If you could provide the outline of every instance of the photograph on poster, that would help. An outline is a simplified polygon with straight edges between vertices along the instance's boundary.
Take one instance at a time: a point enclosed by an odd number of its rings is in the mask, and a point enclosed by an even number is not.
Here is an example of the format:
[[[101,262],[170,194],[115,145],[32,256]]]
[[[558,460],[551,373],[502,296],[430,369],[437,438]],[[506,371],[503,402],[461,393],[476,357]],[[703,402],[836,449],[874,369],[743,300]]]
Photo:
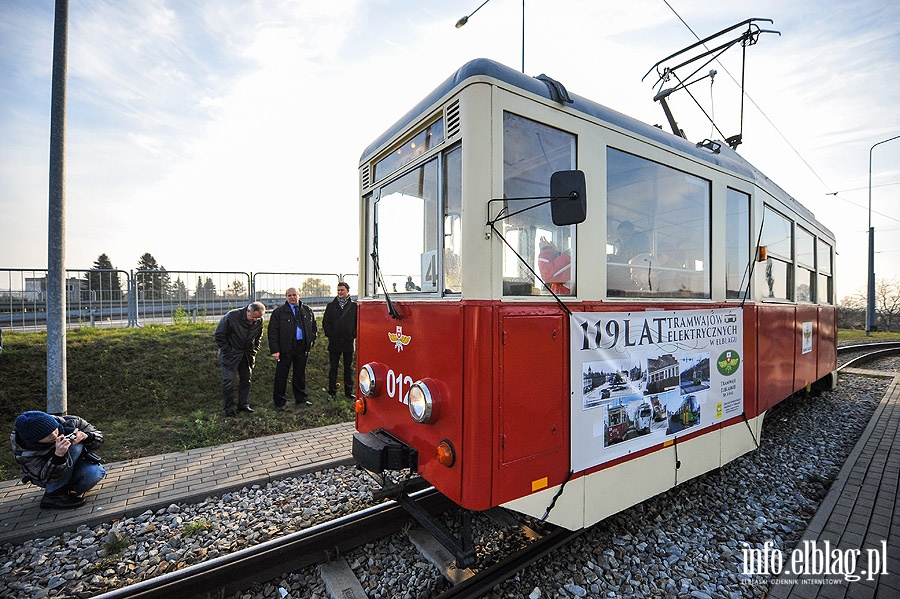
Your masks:
[[[583,410],[620,402],[643,395],[646,384],[646,370],[642,356],[633,355],[623,359],[608,361],[594,361],[584,363],[582,371],[583,377]]]

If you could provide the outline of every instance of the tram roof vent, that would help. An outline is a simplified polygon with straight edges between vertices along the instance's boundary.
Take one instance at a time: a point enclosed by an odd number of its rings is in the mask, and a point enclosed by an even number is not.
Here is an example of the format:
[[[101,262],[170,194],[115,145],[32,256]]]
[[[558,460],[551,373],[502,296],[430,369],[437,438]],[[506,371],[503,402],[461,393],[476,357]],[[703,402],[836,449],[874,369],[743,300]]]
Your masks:
[[[543,74],[534,77],[546,84],[549,90],[551,100],[561,103],[573,103],[573,102],[566,89],[561,83]]]
[[[445,119],[446,127],[446,138],[451,138],[459,133],[460,125],[459,100],[456,100],[446,107],[446,115]]]

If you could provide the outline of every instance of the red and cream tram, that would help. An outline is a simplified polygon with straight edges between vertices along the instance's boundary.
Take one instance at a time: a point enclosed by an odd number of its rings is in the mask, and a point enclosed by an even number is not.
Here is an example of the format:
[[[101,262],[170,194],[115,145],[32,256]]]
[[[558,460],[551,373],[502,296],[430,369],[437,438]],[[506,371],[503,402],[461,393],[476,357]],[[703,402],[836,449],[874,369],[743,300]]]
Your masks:
[[[359,388],[353,452],[360,465],[374,472],[410,469],[462,507],[477,511],[501,505],[573,529],[582,528],[755,449],[766,410],[796,391],[835,383],[834,236],[808,211],[725,144],[698,145],[574,95],[548,77],[533,78],[489,60],[475,60],[463,66],[364,151],[360,164],[360,287],[358,344]]]

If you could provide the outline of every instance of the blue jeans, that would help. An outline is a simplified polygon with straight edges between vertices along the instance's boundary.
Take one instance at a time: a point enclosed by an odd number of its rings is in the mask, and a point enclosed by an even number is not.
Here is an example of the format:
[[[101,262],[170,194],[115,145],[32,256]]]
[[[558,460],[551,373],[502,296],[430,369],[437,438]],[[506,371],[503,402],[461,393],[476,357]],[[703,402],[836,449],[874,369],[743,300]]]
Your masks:
[[[53,493],[65,487],[70,487],[76,494],[82,494],[90,490],[105,477],[106,472],[102,465],[93,463],[84,459],[80,459],[85,447],[80,443],[69,446],[68,453],[73,465],[61,478],[46,485],[44,490],[48,493]],[[38,486],[44,486],[37,482]]]

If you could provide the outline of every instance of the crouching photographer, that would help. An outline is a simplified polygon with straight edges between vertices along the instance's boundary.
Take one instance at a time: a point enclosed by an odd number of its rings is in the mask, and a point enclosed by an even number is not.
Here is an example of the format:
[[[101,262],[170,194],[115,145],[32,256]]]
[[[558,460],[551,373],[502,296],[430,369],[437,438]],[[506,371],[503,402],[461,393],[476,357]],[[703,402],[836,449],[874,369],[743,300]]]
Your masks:
[[[23,482],[30,482],[46,490],[39,506],[44,509],[67,509],[76,508],[86,503],[83,495],[101,481],[107,474],[95,452],[103,443],[103,434],[87,421],[77,416],[55,416],[39,411],[27,411],[17,417],[11,439],[15,460],[20,465]]]

